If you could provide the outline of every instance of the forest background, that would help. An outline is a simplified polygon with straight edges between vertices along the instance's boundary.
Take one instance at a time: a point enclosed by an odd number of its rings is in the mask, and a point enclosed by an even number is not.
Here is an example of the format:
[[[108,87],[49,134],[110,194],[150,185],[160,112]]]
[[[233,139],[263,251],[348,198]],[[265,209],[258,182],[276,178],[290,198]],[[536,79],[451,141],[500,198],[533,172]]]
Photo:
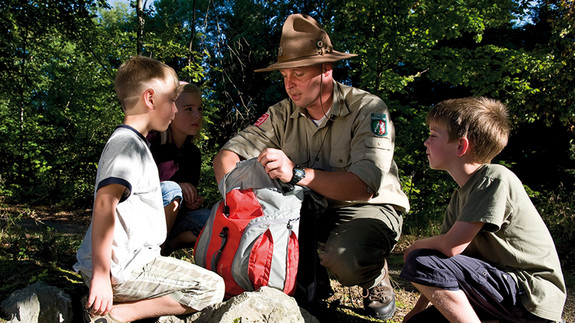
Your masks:
[[[268,107],[286,96],[280,73],[256,73],[252,72],[275,61],[283,22],[290,13],[309,13],[328,31],[336,50],[355,53],[360,56],[335,64],[335,79],[378,95],[388,104],[397,133],[395,159],[399,167],[403,188],[411,202],[411,211],[405,215],[404,233],[422,237],[438,233],[445,208],[456,185],[447,173],[429,169],[423,143],[428,133],[424,117],[432,105],[444,99],[468,96],[486,96],[504,101],[510,111],[513,127],[508,147],[493,161],[506,165],[519,176],[553,235],[565,270],[572,272],[575,264],[575,91],[575,12],[573,0],[346,0],[301,1],[225,0],[157,0],[151,4],[134,1],[111,5],[102,0],[0,0],[0,205],[49,206],[74,209],[91,208],[97,163],[104,144],[123,116],[113,89],[114,75],[120,64],[136,53],[152,57],[173,66],[181,79],[198,84],[204,93],[204,127],[199,145],[203,153],[201,193],[206,197],[207,208],[220,198],[211,167],[212,157],[231,136],[256,120]],[[30,245],[19,241],[3,226],[1,238],[4,246],[0,258],[22,259],[31,256]],[[14,223],[11,213],[1,213],[4,223]]]

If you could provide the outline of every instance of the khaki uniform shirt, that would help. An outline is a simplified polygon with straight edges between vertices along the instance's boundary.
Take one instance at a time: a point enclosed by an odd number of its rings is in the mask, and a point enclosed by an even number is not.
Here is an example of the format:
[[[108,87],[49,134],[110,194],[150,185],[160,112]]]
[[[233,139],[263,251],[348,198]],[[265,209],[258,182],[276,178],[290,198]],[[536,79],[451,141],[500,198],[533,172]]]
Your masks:
[[[521,298],[523,306],[530,312],[540,317],[554,321],[561,321],[561,315],[566,298],[566,289],[558,255],[552,238],[545,224],[526,193],[521,182],[510,170],[500,165],[487,164],[480,167],[472,176],[465,185],[456,191],[448,207],[441,233],[446,233],[456,221],[485,223],[483,228],[470,243],[463,254],[485,261],[509,273],[518,283],[520,290],[525,291]]]
[[[318,126],[310,119],[305,109],[297,106],[288,98],[272,106],[252,125],[248,127],[227,142],[222,149],[230,150],[247,159],[258,156],[265,148],[281,149],[292,161],[299,166],[327,171],[343,171],[353,173],[365,182],[374,197],[368,201],[329,201],[331,207],[354,203],[389,204],[400,212],[407,212],[409,208],[408,199],[401,189],[397,166],[393,159],[395,135],[395,131],[386,105],[380,98],[367,92],[334,82],[334,99],[328,117]]]

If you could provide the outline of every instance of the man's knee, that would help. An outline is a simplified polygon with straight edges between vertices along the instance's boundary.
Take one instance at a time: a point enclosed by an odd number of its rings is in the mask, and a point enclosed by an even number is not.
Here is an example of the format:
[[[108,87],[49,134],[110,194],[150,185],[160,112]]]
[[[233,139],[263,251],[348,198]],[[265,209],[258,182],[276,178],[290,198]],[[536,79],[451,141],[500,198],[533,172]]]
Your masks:
[[[375,284],[381,279],[383,267],[385,262],[385,257],[388,252],[377,245],[369,245],[363,240],[361,236],[348,236],[341,232],[333,232],[326,243],[325,248],[320,254],[321,263],[343,286],[352,286],[357,285],[368,288]]]

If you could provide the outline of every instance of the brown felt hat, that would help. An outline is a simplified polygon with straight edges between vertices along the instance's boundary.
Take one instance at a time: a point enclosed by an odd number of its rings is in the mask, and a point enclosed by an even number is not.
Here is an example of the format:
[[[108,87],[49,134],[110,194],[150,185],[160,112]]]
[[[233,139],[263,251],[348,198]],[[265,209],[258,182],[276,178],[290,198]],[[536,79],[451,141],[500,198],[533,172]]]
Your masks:
[[[357,54],[343,53],[334,50],[329,36],[316,20],[307,15],[301,14],[293,14],[288,17],[283,26],[277,62],[265,68],[254,70],[258,72],[272,71],[287,68],[303,67],[330,62],[335,62],[340,60],[357,56]]]

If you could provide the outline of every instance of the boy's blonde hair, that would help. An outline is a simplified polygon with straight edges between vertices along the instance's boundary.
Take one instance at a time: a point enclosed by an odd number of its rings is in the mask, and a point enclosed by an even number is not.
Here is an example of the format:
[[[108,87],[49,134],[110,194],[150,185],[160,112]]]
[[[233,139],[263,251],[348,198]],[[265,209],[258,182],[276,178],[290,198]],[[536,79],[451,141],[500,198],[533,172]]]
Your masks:
[[[496,156],[500,153],[507,144],[510,131],[510,125],[507,109],[504,104],[497,100],[483,97],[467,97],[469,98],[452,99],[443,101],[434,106],[427,115],[426,120],[426,124],[439,123],[446,127],[449,137],[450,142],[466,137],[469,141],[475,161],[481,163],[489,163]]]
[[[147,83],[153,80],[167,80],[172,79],[177,83],[178,77],[175,71],[167,65],[157,60],[139,55],[131,58],[120,66],[116,74],[114,86],[115,89],[124,111],[134,105]]]

